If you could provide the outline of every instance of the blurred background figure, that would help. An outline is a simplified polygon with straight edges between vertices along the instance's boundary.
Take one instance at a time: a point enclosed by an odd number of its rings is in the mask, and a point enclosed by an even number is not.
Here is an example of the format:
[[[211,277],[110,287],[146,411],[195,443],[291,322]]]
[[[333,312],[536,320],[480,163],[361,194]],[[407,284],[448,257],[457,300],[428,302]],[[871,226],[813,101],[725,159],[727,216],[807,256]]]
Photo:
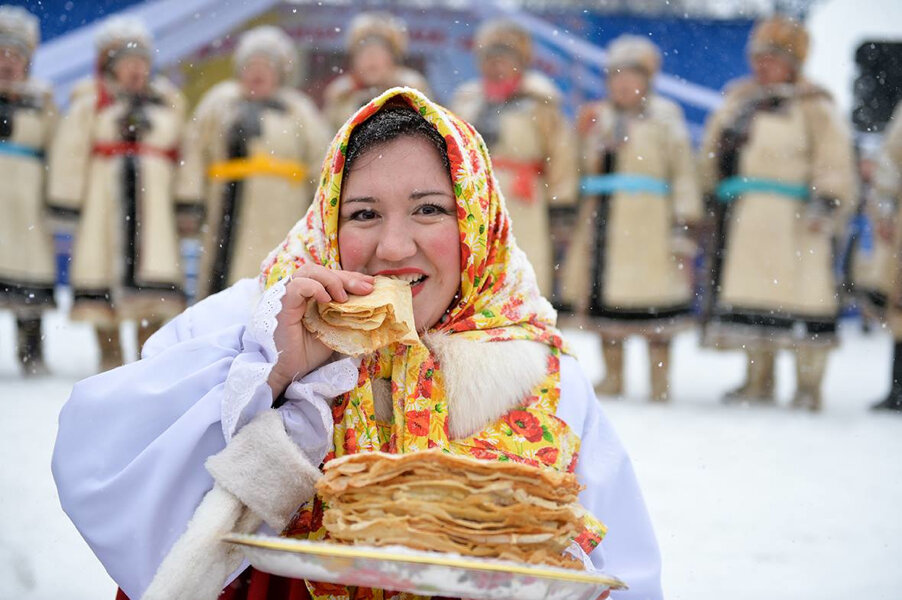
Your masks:
[[[868,199],[868,207],[874,222],[874,236],[881,245],[889,248],[886,258],[878,263],[881,270],[882,288],[885,292],[885,317],[894,337],[890,390],[888,396],[871,407],[878,410],[902,411],[902,221],[899,201],[902,196],[902,103],[898,103],[886,131],[882,150],[879,156],[873,179],[872,193]]]
[[[578,187],[578,168],[575,135],[562,110],[560,93],[554,82],[542,74],[529,68],[532,57],[532,41],[529,33],[512,21],[499,19],[483,23],[475,35],[474,46],[481,73],[481,79],[463,83],[455,93],[450,107],[479,131],[489,148],[496,175],[510,213],[514,235],[535,269],[540,290],[546,298],[553,299],[555,266],[553,225],[565,230],[571,225]]]
[[[802,78],[801,71],[808,47],[808,33],[797,23],[778,16],[758,23],[751,33],[748,50],[753,76],[729,85],[723,105],[709,118],[700,156],[704,187],[712,196],[712,209],[716,220],[705,342],[720,348],[745,349],[748,355],[747,382],[726,398],[773,402],[775,351],[780,346],[793,348],[796,356],[797,388],[792,405],[816,410],[820,409],[820,390],[829,350],[835,345],[838,302],[833,247],[835,229],[853,207],[856,188],[851,138],[846,122],[839,116],[828,91]]]
[[[57,130],[50,156],[48,197],[51,205],[57,212],[70,214],[77,222],[71,272],[74,301],[71,318],[95,323],[101,351],[101,370],[108,370],[123,363],[118,325],[132,318],[138,323],[138,349],[169,318],[184,309],[175,208],[172,191],[179,139],[184,120],[185,102],[180,92],[165,79],[151,76],[153,45],[143,22],[125,17],[111,17],[100,28],[96,37],[97,77],[76,87],[68,112]]]
[[[408,32],[406,22],[388,13],[378,12],[364,12],[355,16],[348,29],[346,40],[346,50],[348,58],[348,71],[332,81],[324,90],[323,109],[333,132],[338,130],[355,111],[373,98],[391,87],[404,86],[415,88],[427,95],[431,94],[427,81],[421,74],[403,65],[408,45]]]
[[[25,376],[46,374],[47,370],[44,363],[41,324],[43,311],[54,306],[54,286],[56,277],[53,242],[45,210],[44,183],[45,153],[52,136],[57,116],[50,88],[30,78],[31,59],[39,40],[39,23],[37,18],[22,8],[11,6],[0,6],[0,216],[0,307],[11,309],[16,317],[18,358]]]
[[[240,279],[257,275],[262,261],[284,236],[285,223],[294,223],[303,215],[310,203],[328,138],[324,121],[311,99],[293,88],[297,62],[296,51],[290,37],[274,26],[262,26],[245,32],[241,37],[234,55],[235,78],[216,85],[202,98],[187,128],[183,146],[183,161],[177,188],[183,232],[189,234],[202,230],[204,239],[198,285],[198,299],[220,291]],[[199,228],[205,214],[205,226]]]
[[[661,51],[644,36],[623,35],[611,42],[607,49],[607,99],[583,106],[578,117],[583,200],[579,214],[576,237],[568,256],[563,285],[564,299],[590,318],[601,334],[606,378],[595,388],[599,395],[623,394],[624,368],[624,337],[634,334],[647,337],[649,345],[652,400],[668,400],[669,345],[674,332],[692,325],[692,262],[696,249],[690,230],[702,217],[702,204],[696,180],[689,135],[681,107],[653,93],[651,83],[661,64]]]
[[[890,281],[887,274],[894,259],[891,230],[892,202],[876,195],[873,187],[882,145],[880,134],[858,134],[856,141],[857,172],[859,185],[855,210],[850,220],[845,237],[842,241],[840,263],[844,286],[845,304],[857,308],[860,313],[864,331],[871,331],[871,323],[884,321]]]

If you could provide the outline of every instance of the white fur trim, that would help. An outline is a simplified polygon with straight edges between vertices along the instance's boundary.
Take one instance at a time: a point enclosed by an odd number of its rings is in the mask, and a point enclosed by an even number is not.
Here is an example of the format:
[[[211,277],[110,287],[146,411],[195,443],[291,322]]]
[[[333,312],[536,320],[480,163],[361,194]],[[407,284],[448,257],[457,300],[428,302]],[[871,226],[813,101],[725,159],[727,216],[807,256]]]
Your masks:
[[[221,541],[222,536],[231,532],[252,533],[260,526],[260,519],[247,510],[236,497],[216,484],[205,496],[195,512],[186,530],[166,556],[141,600],[215,600],[220,594],[228,576],[241,565],[243,555],[238,547]]]
[[[322,475],[291,440],[284,427],[281,415],[275,410],[268,410],[261,413],[235,435],[224,450],[208,459],[206,463],[207,470],[212,474],[217,483],[232,494],[276,531],[283,529],[297,508],[313,496],[315,483]]]
[[[244,555],[235,546],[221,541],[222,536],[232,532],[254,533],[263,521],[278,531],[284,527],[297,507],[313,495],[315,482],[323,475],[306,458],[285,431],[281,416],[276,410],[267,410],[259,415],[235,435],[224,450],[208,459],[206,465],[216,482],[196,510],[186,529],[159,567],[142,600],[216,600],[229,575],[240,567]]]
[[[548,350],[545,344],[529,341],[482,342],[468,339],[464,336],[432,333],[424,336],[424,342],[437,357],[444,377],[449,416],[449,433],[453,439],[460,439],[476,433],[515,407],[522,405],[527,395],[546,375]]]

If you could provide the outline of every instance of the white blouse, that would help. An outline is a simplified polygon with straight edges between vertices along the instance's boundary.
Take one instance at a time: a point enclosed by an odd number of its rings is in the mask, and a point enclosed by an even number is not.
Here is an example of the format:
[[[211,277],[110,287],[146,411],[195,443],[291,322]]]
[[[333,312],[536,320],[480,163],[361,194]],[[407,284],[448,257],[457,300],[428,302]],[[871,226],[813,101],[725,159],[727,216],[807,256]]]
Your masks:
[[[62,506],[113,579],[133,600],[141,597],[166,554],[184,531],[196,507],[214,482],[204,467],[206,458],[221,451],[234,433],[273,402],[266,380],[277,356],[272,334],[284,287],[276,285],[262,294],[257,280],[246,279],[188,309],[151,337],[144,347],[141,360],[79,382],[61,411],[52,467]],[[614,599],[661,599],[659,550],[630,460],[595,397],[590,384],[574,358],[565,355],[561,362],[561,397],[556,415],[582,438],[576,474],[586,489],[580,494],[580,503],[608,526],[608,535],[590,557],[594,566],[625,581],[631,589],[613,594]],[[356,386],[358,362],[346,358],[324,365],[290,386],[284,395],[288,401],[279,408],[288,433],[313,463],[319,465],[332,443],[330,400]]]

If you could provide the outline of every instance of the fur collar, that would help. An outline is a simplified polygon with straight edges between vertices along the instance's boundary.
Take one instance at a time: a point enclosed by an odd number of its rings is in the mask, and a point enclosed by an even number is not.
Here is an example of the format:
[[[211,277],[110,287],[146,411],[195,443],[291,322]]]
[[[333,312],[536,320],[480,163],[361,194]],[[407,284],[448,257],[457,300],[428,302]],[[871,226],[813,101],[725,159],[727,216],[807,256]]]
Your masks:
[[[452,439],[464,438],[477,432],[523,402],[526,396],[546,373],[548,349],[544,344],[528,341],[482,342],[468,339],[464,336],[432,333],[424,336],[423,341],[437,357],[444,375],[449,413],[449,431]],[[382,385],[374,385],[374,398],[377,418],[383,421],[391,420],[390,386],[387,381]]]

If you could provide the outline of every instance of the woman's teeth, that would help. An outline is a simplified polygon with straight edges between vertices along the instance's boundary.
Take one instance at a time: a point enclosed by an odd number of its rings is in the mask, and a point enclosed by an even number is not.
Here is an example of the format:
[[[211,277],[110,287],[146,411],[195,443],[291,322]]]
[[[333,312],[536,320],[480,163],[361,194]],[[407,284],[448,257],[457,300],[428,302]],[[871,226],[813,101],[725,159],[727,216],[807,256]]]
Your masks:
[[[426,276],[425,274],[421,274],[409,273],[410,274],[405,274],[389,275],[390,278],[407,282],[411,286],[415,285],[425,280]]]

